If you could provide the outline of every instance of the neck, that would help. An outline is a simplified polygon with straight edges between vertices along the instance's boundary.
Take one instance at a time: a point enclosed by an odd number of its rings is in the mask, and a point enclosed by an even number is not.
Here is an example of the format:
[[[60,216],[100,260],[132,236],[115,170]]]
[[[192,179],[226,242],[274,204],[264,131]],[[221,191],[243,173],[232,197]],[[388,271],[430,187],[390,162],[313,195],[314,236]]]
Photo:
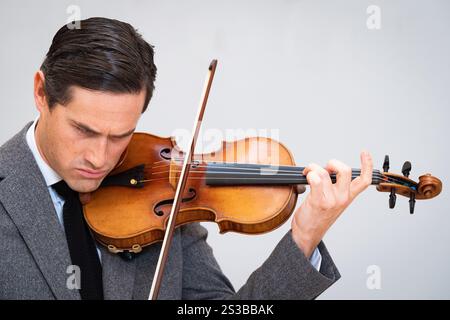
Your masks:
[[[289,185],[308,184],[306,176],[302,173],[305,167],[287,166],[275,166],[256,164],[222,163],[217,163],[212,162],[207,163],[206,176],[206,185]],[[377,185],[385,180],[379,170],[373,170],[372,181],[372,185]],[[359,169],[352,169],[352,180],[359,176],[362,171]],[[330,176],[332,182],[336,183],[336,174],[332,173]]]
[[[34,132],[34,136],[37,148],[40,155],[46,164],[50,166],[50,165],[45,155],[41,146],[41,145],[44,140],[42,136],[42,124],[40,127],[39,122],[39,120],[37,120]]]

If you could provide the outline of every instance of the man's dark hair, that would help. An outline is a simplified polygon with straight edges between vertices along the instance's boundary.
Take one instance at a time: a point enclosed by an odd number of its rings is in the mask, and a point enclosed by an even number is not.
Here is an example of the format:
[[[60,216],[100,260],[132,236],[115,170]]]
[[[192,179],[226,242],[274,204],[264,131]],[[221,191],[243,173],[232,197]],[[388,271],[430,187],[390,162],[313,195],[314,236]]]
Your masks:
[[[154,50],[130,24],[116,20],[98,17],[79,21],[81,28],[70,28],[66,25],[59,29],[53,38],[52,43],[44,61],[40,68],[45,75],[45,95],[50,109],[57,103],[64,105],[70,101],[71,97],[70,86],[74,85],[87,89],[117,93],[137,93],[146,88],[146,97],[142,112],[146,110],[153,93],[157,69],[153,62]]]

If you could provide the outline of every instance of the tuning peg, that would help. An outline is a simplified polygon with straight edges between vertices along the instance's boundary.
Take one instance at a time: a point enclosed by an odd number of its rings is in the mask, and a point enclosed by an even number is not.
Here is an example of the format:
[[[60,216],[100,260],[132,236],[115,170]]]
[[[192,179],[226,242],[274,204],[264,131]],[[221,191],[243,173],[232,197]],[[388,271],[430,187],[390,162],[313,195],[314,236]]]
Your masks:
[[[404,176],[408,178],[411,170],[411,163],[408,161],[407,161],[403,164],[402,168],[402,172]]]
[[[410,193],[410,198],[409,202],[410,214],[413,214],[414,213],[415,203],[416,202],[415,197],[415,193]]]
[[[389,197],[389,208],[392,209],[395,207],[396,199],[395,189],[393,188],[392,187]]]
[[[389,156],[387,155],[385,155],[384,163],[383,164],[383,168],[384,172],[388,172],[389,168]]]

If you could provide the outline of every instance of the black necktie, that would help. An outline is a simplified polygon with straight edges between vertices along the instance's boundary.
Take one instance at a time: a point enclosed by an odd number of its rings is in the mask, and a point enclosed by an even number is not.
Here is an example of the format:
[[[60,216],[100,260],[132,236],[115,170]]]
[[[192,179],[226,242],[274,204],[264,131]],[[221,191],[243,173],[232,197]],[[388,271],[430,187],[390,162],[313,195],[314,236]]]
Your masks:
[[[59,195],[64,198],[65,202],[63,208],[63,218],[65,231],[72,263],[80,268],[80,278],[81,282],[80,295],[83,300],[99,300],[103,299],[102,269],[95,244],[84,218],[81,204],[78,193],[72,190],[63,179],[52,186]]]

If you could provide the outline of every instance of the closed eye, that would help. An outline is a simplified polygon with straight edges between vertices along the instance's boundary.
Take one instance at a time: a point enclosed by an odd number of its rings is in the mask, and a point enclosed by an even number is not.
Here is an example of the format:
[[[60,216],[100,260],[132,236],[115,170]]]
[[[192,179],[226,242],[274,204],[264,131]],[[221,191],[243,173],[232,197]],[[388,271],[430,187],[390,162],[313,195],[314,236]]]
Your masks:
[[[88,130],[85,128],[77,126],[74,127],[78,130],[77,131],[83,134],[88,136],[92,136],[96,134],[89,130]]]

